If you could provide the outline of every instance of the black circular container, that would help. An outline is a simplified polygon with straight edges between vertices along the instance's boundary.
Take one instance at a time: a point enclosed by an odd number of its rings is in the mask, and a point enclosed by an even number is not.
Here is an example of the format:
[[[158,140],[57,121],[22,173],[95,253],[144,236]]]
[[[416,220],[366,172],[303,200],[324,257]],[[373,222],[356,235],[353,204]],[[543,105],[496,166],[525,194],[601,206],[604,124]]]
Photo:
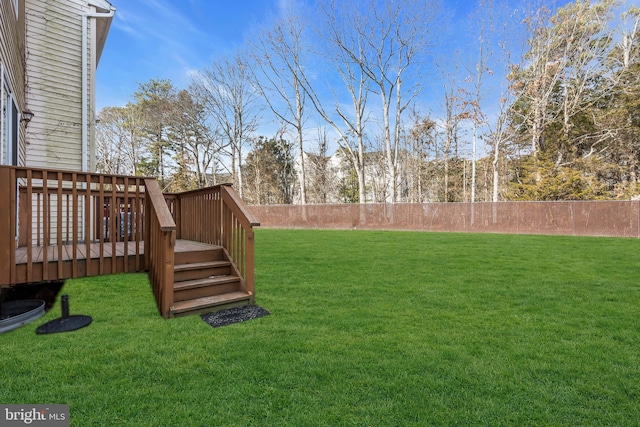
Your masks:
[[[19,300],[2,303],[0,307],[0,333],[6,332],[18,328],[39,318],[45,314],[45,301],[33,299],[27,300]]]

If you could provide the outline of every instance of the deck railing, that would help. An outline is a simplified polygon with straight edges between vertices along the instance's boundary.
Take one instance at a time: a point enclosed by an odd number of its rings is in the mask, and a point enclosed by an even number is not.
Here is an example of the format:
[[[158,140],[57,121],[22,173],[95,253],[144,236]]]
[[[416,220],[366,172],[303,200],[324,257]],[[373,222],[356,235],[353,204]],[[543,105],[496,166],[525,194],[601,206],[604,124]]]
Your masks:
[[[173,300],[174,250],[176,238],[222,246],[247,292],[255,296],[254,269],[254,240],[253,227],[260,224],[229,185],[224,185],[177,194],[162,194],[158,182],[147,178],[9,166],[0,166],[0,199],[4,204],[0,209],[0,286],[92,276],[121,272],[148,271],[160,313],[168,318]]]
[[[156,180],[145,180],[147,195],[145,202],[146,221],[145,228],[145,263],[149,269],[150,280],[159,312],[164,318],[168,318],[173,301],[174,266],[174,251],[176,236],[176,225],[166,204],[161,190]]]
[[[195,241],[215,245],[222,246],[221,237],[221,186],[215,186],[181,193],[169,194],[165,194],[166,200],[178,227],[177,231],[177,235],[179,239]]]
[[[8,204],[2,211],[0,222],[0,285],[35,282],[107,274],[118,271],[141,271],[145,269],[141,246],[143,223],[143,200],[145,191],[143,178],[34,168],[0,166],[0,199]],[[22,258],[18,269],[16,257],[21,254]]]
[[[254,236],[253,227],[261,225],[253,214],[249,211],[238,195],[231,186],[225,185],[221,187],[222,211],[222,228],[221,233],[222,245],[228,253],[231,260],[233,260],[240,276],[244,278],[244,282],[247,292],[255,296],[254,257]]]
[[[253,227],[260,225],[254,215],[250,212],[230,185],[220,185],[177,194],[165,194],[165,198],[177,225],[177,238],[222,246],[228,258],[234,263],[237,275],[242,278],[242,283],[246,291],[255,296],[254,259],[254,236]]]

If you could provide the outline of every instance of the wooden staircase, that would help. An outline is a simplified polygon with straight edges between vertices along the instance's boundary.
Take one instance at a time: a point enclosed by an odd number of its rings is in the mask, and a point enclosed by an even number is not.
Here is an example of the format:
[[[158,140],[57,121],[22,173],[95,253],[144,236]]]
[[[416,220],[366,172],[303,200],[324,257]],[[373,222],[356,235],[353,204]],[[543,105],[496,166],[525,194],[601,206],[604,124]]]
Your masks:
[[[171,317],[175,317],[217,311],[228,308],[253,304],[253,296],[244,289],[242,282],[233,265],[226,257],[223,248],[218,246],[210,249],[201,249],[175,253],[173,297],[173,304],[171,308]]]
[[[225,184],[178,193],[163,193],[159,183],[151,178],[0,165],[0,200],[7,202],[7,209],[0,209],[0,287],[117,273],[148,271],[149,280],[160,315],[165,318],[217,310],[233,306],[254,304],[255,300],[254,249],[254,227],[261,225],[231,186]]]

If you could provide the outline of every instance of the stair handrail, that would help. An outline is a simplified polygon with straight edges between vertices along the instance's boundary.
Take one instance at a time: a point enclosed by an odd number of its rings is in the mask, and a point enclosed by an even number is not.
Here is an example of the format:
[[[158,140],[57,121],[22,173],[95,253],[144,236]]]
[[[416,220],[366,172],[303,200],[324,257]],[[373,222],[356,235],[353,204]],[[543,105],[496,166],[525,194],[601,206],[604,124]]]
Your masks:
[[[172,214],[177,226],[177,238],[222,246],[226,257],[231,261],[234,272],[240,278],[243,289],[251,295],[255,295],[254,265],[254,236],[253,227],[260,226],[259,222],[230,184],[222,184],[180,193],[168,193],[163,195],[172,208]]]
[[[222,245],[225,251],[234,264],[236,270],[241,278],[245,291],[252,295],[252,299],[255,300],[255,275],[254,271],[255,265],[254,236],[253,227],[261,225],[260,223],[252,212],[248,209],[246,205],[230,184],[225,184],[220,187],[221,191],[222,209],[222,222],[221,227],[222,241]]]
[[[222,188],[223,187],[228,198],[227,203],[239,220],[243,221],[244,225],[248,227],[260,226],[260,223],[256,216],[249,210],[247,206],[230,184],[222,184]]]
[[[149,270],[149,277],[160,314],[165,318],[170,317],[170,311],[173,304],[174,262],[174,252],[176,237],[176,225],[157,181],[153,179],[145,179],[146,192],[145,203],[145,232],[144,245],[145,263]]]
[[[248,208],[230,184],[222,184],[178,193],[164,193],[165,203],[169,203],[171,213],[177,226],[176,238],[222,246],[225,255],[232,264],[233,271],[240,279],[242,288],[251,295],[255,296],[254,256],[254,236],[253,227],[261,225],[256,217]]]

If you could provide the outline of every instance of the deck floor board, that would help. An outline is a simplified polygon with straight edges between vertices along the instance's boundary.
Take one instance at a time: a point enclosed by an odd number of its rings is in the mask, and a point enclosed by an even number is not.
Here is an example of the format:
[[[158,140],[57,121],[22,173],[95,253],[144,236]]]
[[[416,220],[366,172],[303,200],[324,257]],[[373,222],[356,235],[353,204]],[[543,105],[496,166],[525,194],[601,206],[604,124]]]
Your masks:
[[[176,240],[175,252],[183,252],[221,248],[219,246],[204,243],[185,240]],[[126,252],[128,256],[144,255],[144,242],[140,242],[139,247],[139,253],[136,252],[136,241],[130,241],[128,242],[116,242],[115,251],[117,257],[125,257],[125,244],[126,246]],[[44,260],[44,248],[41,246],[33,246],[31,249],[31,263],[42,263]],[[28,256],[28,247],[21,247],[16,250],[16,264],[27,264]],[[47,254],[47,261],[54,262],[58,261],[59,253],[57,246],[47,246],[46,250]],[[73,258],[73,244],[63,245],[62,257],[62,261],[71,261]],[[86,260],[86,245],[83,243],[78,243],[76,247],[76,260]],[[100,259],[100,243],[90,243],[91,259]],[[113,251],[113,244],[110,242],[105,242],[103,246],[103,258],[111,258]]]

